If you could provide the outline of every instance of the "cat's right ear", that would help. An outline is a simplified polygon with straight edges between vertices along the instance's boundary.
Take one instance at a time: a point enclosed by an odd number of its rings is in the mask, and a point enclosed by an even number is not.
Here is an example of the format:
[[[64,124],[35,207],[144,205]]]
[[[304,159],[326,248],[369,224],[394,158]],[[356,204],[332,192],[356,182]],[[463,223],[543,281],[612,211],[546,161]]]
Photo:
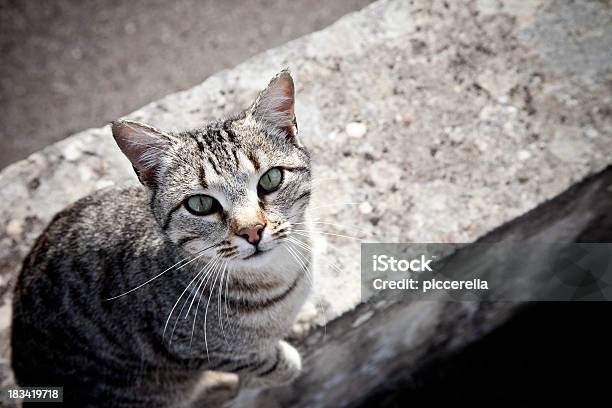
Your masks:
[[[120,149],[130,161],[141,183],[146,186],[151,187],[155,182],[155,178],[160,165],[163,153],[171,143],[171,137],[150,126],[133,121],[123,120],[112,122],[111,128],[113,136]]]
[[[294,112],[295,97],[294,84],[290,72],[286,69],[280,72],[273,78],[265,89],[261,91],[254,103],[248,110],[248,114],[252,116],[256,122],[262,123],[278,130],[285,134],[287,137],[294,138],[297,133],[297,124]]]

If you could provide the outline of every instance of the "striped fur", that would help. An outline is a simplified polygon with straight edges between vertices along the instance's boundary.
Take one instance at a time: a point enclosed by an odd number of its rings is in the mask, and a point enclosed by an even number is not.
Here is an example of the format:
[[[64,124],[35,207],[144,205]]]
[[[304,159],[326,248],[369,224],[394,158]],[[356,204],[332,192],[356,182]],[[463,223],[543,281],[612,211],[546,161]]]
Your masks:
[[[113,132],[119,146],[132,163],[143,187],[104,189],[80,200],[58,214],[39,238],[24,263],[15,292],[12,340],[14,370],[20,386],[64,386],[64,399],[75,406],[190,406],[197,403],[198,380],[204,370],[219,370],[237,373],[245,387],[265,387],[292,381],[301,369],[299,353],[282,339],[287,334],[311,287],[306,273],[312,262],[310,252],[290,244],[289,238],[310,246],[308,234],[294,232],[293,223],[303,223],[310,194],[310,161],[308,153],[297,138],[293,108],[293,81],[285,70],[275,77],[250,108],[234,117],[210,123],[199,129],[173,135],[133,121],[114,122]],[[185,209],[185,199],[194,194],[205,194],[216,198],[222,210],[210,215],[196,216]],[[256,183],[272,167],[282,168],[284,178],[278,191],[262,195]],[[242,227],[256,222],[265,225],[257,249],[236,232]]]

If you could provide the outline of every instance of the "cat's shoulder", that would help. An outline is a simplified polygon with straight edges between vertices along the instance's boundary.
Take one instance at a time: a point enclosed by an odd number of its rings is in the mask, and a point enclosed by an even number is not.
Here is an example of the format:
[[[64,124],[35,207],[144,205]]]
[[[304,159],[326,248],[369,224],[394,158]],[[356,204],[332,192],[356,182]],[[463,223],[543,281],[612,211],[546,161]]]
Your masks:
[[[102,250],[103,253],[112,253],[116,248],[131,246],[135,236],[144,237],[153,240],[157,237],[155,223],[148,209],[148,193],[141,187],[135,186],[126,188],[111,187],[99,190],[72,203],[56,214],[39,236],[24,261],[22,270],[54,270],[47,265],[59,265],[73,258],[78,257],[84,260]],[[23,276],[31,273],[24,271]]]
[[[135,210],[141,209],[145,211],[149,202],[149,195],[142,185],[138,185],[124,187],[108,187],[94,191],[94,192],[78,200],[66,208],[66,210],[74,210],[85,209],[93,206],[94,207],[104,206],[112,208],[134,209]]]
[[[153,221],[149,208],[149,199],[148,194],[142,186],[131,186],[129,187],[110,187],[98,190],[72,203],[55,215],[49,225],[48,230],[64,232],[75,229],[83,231],[92,230],[100,232],[109,231],[120,229],[126,225],[147,225]]]

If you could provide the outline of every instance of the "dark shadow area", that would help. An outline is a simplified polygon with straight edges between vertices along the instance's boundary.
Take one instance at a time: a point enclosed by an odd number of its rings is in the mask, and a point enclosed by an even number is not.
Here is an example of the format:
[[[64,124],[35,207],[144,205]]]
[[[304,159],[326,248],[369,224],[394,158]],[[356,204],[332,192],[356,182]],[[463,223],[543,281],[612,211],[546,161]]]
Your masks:
[[[589,406],[606,399],[609,380],[608,368],[612,362],[612,332],[608,323],[612,314],[612,302],[530,302],[523,305],[507,322],[468,346],[449,355],[433,354],[428,362],[410,374],[397,373],[388,385],[380,388],[356,406],[390,408],[410,406],[506,406],[519,407],[567,405]],[[526,229],[541,223],[554,225],[554,218],[582,207],[578,202],[586,200],[592,203],[591,208],[599,207],[599,215],[574,240],[581,243],[612,242],[612,220],[608,190],[602,189],[610,175],[609,167],[599,175],[588,178],[554,199],[521,217]],[[510,230],[514,221],[499,228],[483,240],[495,243],[504,230]]]
[[[505,324],[480,340],[450,356],[435,358],[410,377],[395,383],[373,395],[359,406],[367,407],[444,406],[477,406],[485,404],[489,406],[550,406],[554,404],[576,403],[581,406],[590,401],[604,400],[609,380],[608,369],[612,360],[611,350],[612,334],[607,324],[612,314],[612,304],[595,302],[542,302],[530,304]]]

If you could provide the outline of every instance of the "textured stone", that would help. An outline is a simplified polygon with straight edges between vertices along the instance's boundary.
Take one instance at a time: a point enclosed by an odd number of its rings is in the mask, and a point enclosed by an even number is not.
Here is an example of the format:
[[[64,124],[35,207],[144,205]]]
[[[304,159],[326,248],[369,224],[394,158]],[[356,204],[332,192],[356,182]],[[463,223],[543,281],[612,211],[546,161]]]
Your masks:
[[[431,293],[416,301],[393,291],[383,291],[373,295],[370,302],[362,303],[336,320],[325,329],[311,332],[308,341],[301,345],[307,372],[289,387],[263,391],[258,394],[240,394],[234,405],[238,407],[321,407],[358,406],[365,401],[380,401],[388,392],[401,385],[395,381],[420,380],[413,373],[429,358],[443,356],[478,338],[503,321],[514,311],[524,306],[519,302],[494,302],[501,295],[505,299],[533,299],[560,289],[567,295],[600,300],[605,290],[604,278],[588,288],[578,281],[563,281],[563,266],[551,276],[549,267],[535,267],[535,265],[549,265],[551,260],[567,259],[568,247],[573,242],[609,242],[612,238],[612,165],[605,170],[573,186],[562,194],[482,237],[477,244],[464,246],[443,261],[457,279],[479,277],[490,282],[492,291],[472,292],[462,301],[450,300],[457,294]],[[491,246],[495,241],[515,245],[524,256],[517,256],[514,251],[499,250],[502,246]],[[398,400],[395,406],[407,405],[411,402]],[[532,253],[534,246],[543,250],[537,254]],[[542,243],[556,243],[543,248]],[[477,298],[483,302],[464,301]]]
[[[469,242],[555,196],[580,179],[605,167],[612,161],[612,126],[609,81],[612,62],[609,46],[611,8],[606,2],[532,1],[508,9],[507,2],[488,1],[464,2],[382,0],[359,12],[346,16],[330,27],[257,56],[231,70],[222,71],[192,89],[163,98],[127,116],[132,119],[144,121],[162,129],[175,130],[199,126],[203,121],[245,107],[278,69],[289,65],[296,79],[298,124],[303,141],[312,151],[315,174],[313,208],[320,230],[377,241],[424,242]],[[383,317],[392,323],[379,332],[389,339],[365,361],[358,357],[360,340],[352,337],[350,326],[357,321],[356,331],[384,326],[379,313],[365,319],[360,301],[359,244],[353,239],[321,234],[316,291],[296,325],[295,343],[307,351],[304,376],[294,387],[262,393],[242,393],[235,406],[275,406],[289,402],[288,394],[305,395],[299,404],[341,406],[376,386],[386,372],[381,366],[399,351],[406,354],[401,363],[410,365],[425,357],[421,350],[454,330],[452,322],[442,318],[447,311],[441,304],[413,304],[397,308],[390,299],[379,302],[381,310],[398,310]],[[21,260],[53,214],[71,202],[103,186],[137,182],[106,128],[87,130],[48,147],[0,172],[0,293],[6,306]],[[463,327],[448,348],[461,346],[501,322],[511,310],[491,314],[475,305],[469,313],[483,314],[482,327]],[[7,330],[0,333],[2,384],[9,385]],[[361,122],[368,130],[361,138],[347,137],[345,126],[350,122]],[[371,383],[355,382],[345,374],[352,369]],[[327,322],[327,332],[343,333],[324,341],[326,331],[317,328]],[[528,161],[516,159],[522,149],[531,153]],[[327,348],[319,354],[313,345]],[[372,211],[362,211],[365,201]]]
[[[367,126],[362,123],[356,122],[352,122],[346,125],[346,132],[349,137],[357,138],[361,138],[364,137],[367,131]]]

